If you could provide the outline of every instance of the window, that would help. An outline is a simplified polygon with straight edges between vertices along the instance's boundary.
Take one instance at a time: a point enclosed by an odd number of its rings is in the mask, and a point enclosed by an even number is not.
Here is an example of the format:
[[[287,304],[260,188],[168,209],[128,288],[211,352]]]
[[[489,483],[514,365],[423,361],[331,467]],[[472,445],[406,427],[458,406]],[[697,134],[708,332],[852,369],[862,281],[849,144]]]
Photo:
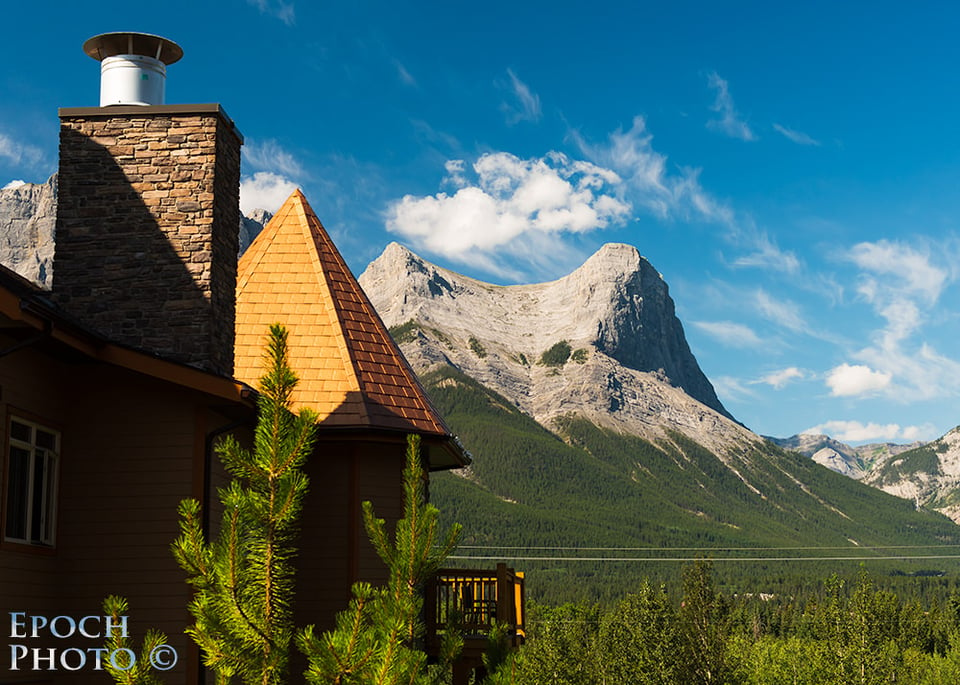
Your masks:
[[[52,547],[54,542],[59,442],[59,433],[24,419],[12,417],[10,423],[8,456],[6,478],[6,498],[4,536],[5,540]]]

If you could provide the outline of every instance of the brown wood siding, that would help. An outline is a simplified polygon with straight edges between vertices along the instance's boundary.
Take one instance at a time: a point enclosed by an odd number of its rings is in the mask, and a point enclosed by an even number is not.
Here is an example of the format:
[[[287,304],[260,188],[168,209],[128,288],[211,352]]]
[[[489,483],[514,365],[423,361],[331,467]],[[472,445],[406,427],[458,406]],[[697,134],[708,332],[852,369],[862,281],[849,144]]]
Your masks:
[[[350,597],[349,554],[350,543],[348,514],[350,461],[354,445],[347,443],[320,442],[308,461],[307,468],[310,484],[302,515],[299,548],[295,620],[299,625],[314,624],[325,630],[333,627],[335,615],[346,608]]]
[[[53,553],[39,554],[25,546],[7,544],[0,547],[0,610],[80,617],[100,613],[102,600],[109,594],[121,594],[129,600],[129,625],[133,637],[139,639],[150,627],[164,631],[179,654],[180,664],[166,675],[168,682],[185,682],[189,647],[183,631],[190,620],[186,608],[190,591],[169,549],[178,532],[178,502],[198,491],[198,461],[202,462],[204,441],[197,429],[226,425],[230,420],[206,408],[211,399],[199,393],[111,366],[61,363],[30,349],[0,360],[4,414],[29,412],[36,420],[61,430],[57,539]],[[52,682],[102,683],[104,674],[86,670],[74,673],[53,675]],[[84,640],[75,646],[83,648],[100,646]]]

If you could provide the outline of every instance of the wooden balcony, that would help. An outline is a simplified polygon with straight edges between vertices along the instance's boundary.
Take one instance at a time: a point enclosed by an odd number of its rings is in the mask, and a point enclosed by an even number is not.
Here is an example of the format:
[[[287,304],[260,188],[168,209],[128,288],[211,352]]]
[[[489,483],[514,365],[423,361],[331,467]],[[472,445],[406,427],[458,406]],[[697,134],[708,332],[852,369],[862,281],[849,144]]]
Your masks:
[[[457,630],[463,638],[464,646],[456,673],[468,672],[482,665],[481,655],[487,650],[489,634],[495,624],[505,625],[508,645],[514,648],[522,644],[525,637],[524,608],[524,575],[500,563],[495,570],[441,569],[427,586],[425,601],[426,644],[428,653],[437,655],[441,637],[446,630]],[[456,676],[454,682],[465,682]]]

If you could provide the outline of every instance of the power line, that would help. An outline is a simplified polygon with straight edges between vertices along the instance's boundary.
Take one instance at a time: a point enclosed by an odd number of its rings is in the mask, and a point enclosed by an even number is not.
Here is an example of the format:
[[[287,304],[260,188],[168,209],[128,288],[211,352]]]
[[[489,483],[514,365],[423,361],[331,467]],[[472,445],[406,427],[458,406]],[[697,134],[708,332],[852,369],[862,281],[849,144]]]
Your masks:
[[[457,549],[490,550],[566,551],[579,551],[670,552],[677,551],[710,553],[715,552],[738,551],[780,551],[862,550],[866,551],[875,550],[902,549],[960,549],[960,545],[938,544],[929,545],[890,545],[868,546],[851,545],[841,546],[789,546],[767,547],[586,547],[564,546],[518,546],[496,545],[458,545]]]
[[[572,562],[576,561],[597,562],[689,562],[704,561],[703,557],[572,557],[550,556],[477,556],[451,555],[447,559],[462,561],[527,561]],[[787,557],[713,557],[708,560],[714,562],[772,562],[795,561],[820,561],[824,562],[841,561],[898,561],[960,559],[960,555],[921,555],[871,556],[862,555],[858,556],[815,556],[803,557],[799,556]]]

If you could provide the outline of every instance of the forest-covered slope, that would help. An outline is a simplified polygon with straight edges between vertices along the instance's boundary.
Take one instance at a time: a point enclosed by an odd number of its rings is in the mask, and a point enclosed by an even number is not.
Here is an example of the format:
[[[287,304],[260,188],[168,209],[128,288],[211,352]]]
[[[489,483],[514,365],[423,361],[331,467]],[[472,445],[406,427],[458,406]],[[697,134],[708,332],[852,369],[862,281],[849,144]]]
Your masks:
[[[455,563],[484,567],[499,558],[529,572],[530,595],[550,601],[618,597],[646,578],[665,581],[679,572],[680,562],[636,560],[707,556],[716,559],[718,579],[742,591],[782,591],[785,586],[865,563],[878,573],[940,573],[948,564],[944,559],[901,562],[881,558],[895,556],[938,556],[934,548],[892,549],[960,543],[960,529],[947,518],[833,472],[799,455],[766,443],[745,445],[739,454],[716,455],[678,433],[654,442],[604,429],[571,415],[557,422],[559,436],[543,428],[501,396],[449,367],[425,374],[422,379],[449,424],[474,454],[474,464],[466,474],[440,473],[432,477],[431,496],[447,521],[459,521],[466,529]],[[720,562],[727,557],[765,558],[769,561]],[[829,561],[798,561],[797,558],[828,557]]]

